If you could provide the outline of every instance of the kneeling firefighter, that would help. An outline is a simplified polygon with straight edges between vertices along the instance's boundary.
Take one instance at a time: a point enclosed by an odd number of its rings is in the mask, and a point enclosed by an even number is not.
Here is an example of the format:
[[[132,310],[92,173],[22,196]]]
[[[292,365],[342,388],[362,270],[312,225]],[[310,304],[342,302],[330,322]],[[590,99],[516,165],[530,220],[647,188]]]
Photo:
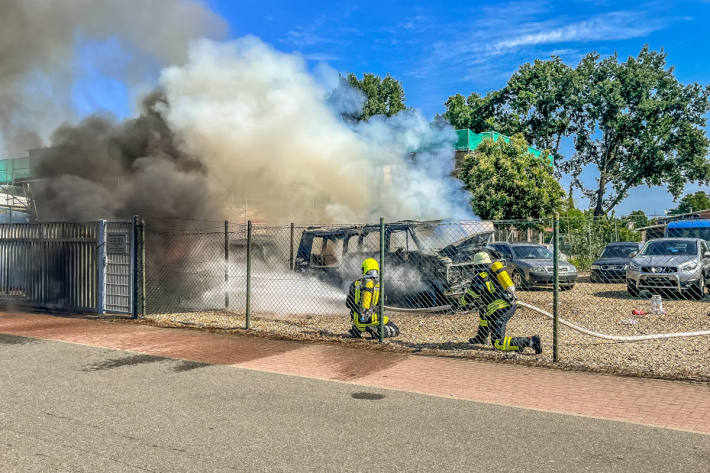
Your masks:
[[[536,354],[542,353],[541,338],[537,335],[529,337],[509,337],[505,336],[507,322],[514,314],[517,308],[515,292],[515,288],[509,276],[499,261],[492,263],[489,254],[482,250],[474,255],[473,262],[476,266],[477,274],[470,282],[464,294],[459,302],[460,306],[475,306],[479,308],[479,324],[476,336],[468,340],[473,344],[481,344],[485,343],[490,333],[492,344],[496,350],[522,352],[525,347],[532,347]]]
[[[362,337],[363,332],[367,331],[373,338],[379,338],[379,316],[376,312],[380,294],[379,269],[378,262],[371,257],[362,262],[362,278],[354,281],[350,286],[346,301],[346,305],[351,312],[351,317],[353,324],[349,332],[352,337],[357,338]],[[385,316],[383,316],[383,331],[384,337],[393,337],[399,334],[399,328]]]

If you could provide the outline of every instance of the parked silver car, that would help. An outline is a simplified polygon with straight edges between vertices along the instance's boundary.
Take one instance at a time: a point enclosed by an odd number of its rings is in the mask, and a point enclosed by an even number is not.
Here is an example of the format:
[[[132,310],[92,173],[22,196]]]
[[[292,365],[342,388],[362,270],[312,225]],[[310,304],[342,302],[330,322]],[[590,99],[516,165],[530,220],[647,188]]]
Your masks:
[[[497,242],[487,246],[499,253],[504,260],[504,264],[516,287],[522,289],[535,286],[551,286],[553,282],[553,253],[541,244],[525,243],[515,243]],[[561,260],[558,264],[560,289],[565,290],[573,288],[577,278],[577,269],[573,264]]]
[[[700,298],[704,297],[706,289],[706,282],[710,277],[710,246],[705,240],[694,238],[661,238],[648,241],[629,263],[626,274],[627,282],[627,289],[630,295],[637,296],[641,290],[689,292],[693,297]]]

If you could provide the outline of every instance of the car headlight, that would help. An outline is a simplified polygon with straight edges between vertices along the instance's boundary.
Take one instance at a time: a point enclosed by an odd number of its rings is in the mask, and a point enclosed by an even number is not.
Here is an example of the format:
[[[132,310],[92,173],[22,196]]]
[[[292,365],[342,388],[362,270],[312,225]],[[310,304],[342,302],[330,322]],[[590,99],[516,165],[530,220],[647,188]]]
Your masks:
[[[680,265],[679,270],[682,271],[691,271],[697,268],[699,262],[695,261],[691,261],[684,264]]]
[[[641,266],[639,264],[632,262],[631,261],[628,265],[628,269],[633,270],[640,270]]]
[[[601,265],[592,264],[591,267],[591,269],[601,269]]]

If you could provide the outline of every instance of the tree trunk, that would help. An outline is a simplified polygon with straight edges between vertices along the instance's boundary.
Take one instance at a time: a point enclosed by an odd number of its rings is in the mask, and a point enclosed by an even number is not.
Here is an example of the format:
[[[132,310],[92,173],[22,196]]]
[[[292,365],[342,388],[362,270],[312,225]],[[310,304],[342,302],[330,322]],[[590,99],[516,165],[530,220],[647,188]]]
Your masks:
[[[605,191],[606,181],[607,176],[605,170],[600,173],[599,183],[599,187],[597,191],[597,196],[596,205],[594,211],[594,216],[599,217],[604,215],[603,204],[603,199]]]

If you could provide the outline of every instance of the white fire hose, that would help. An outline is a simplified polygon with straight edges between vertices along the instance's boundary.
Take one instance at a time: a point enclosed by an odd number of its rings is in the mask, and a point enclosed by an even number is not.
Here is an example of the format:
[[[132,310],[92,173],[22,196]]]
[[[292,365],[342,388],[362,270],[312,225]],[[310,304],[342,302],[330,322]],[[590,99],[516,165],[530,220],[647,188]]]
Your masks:
[[[710,336],[710,330],[702,331],[669,333],[632,336],[608,335],[592,331],[579,326],[563,319],[559,317],[559,322],[581,333],[594,337],[608,340],[625,341],[638,341],[659,339],[685,337],[706,336]],[[438,312],[451,309],[452,305],[445,305],[436,307],[426,308],[406,309],[402,308],[386,306],[383,308],[395,312],[413,313],[428,312]],[[527,308],[550,318],[554,318],[553,314],[534,306],[521,301],[517,301],[518,306]]]
[[[421,308],[403,308],[391,306],[384,306],[384,309],[392,312],[413,313],[421,313],[425,312],[427,313],[447,311],[453,307],[450,305],[444,305],[442,306],[429,307]]]
[[[659,334],[654,334],[634,336],[624,336],[603,334],[586,329],[563,319],[559,317],[559,322],[581,333],[591,336],[608,340],[627,341],[637,341],[658,339],[684,337],[705,336],[710,336],[710,330],[690,332],[683,332]],[[518,300],[518,305],[532,310],[553,319],[553,314],[534,306]]]

